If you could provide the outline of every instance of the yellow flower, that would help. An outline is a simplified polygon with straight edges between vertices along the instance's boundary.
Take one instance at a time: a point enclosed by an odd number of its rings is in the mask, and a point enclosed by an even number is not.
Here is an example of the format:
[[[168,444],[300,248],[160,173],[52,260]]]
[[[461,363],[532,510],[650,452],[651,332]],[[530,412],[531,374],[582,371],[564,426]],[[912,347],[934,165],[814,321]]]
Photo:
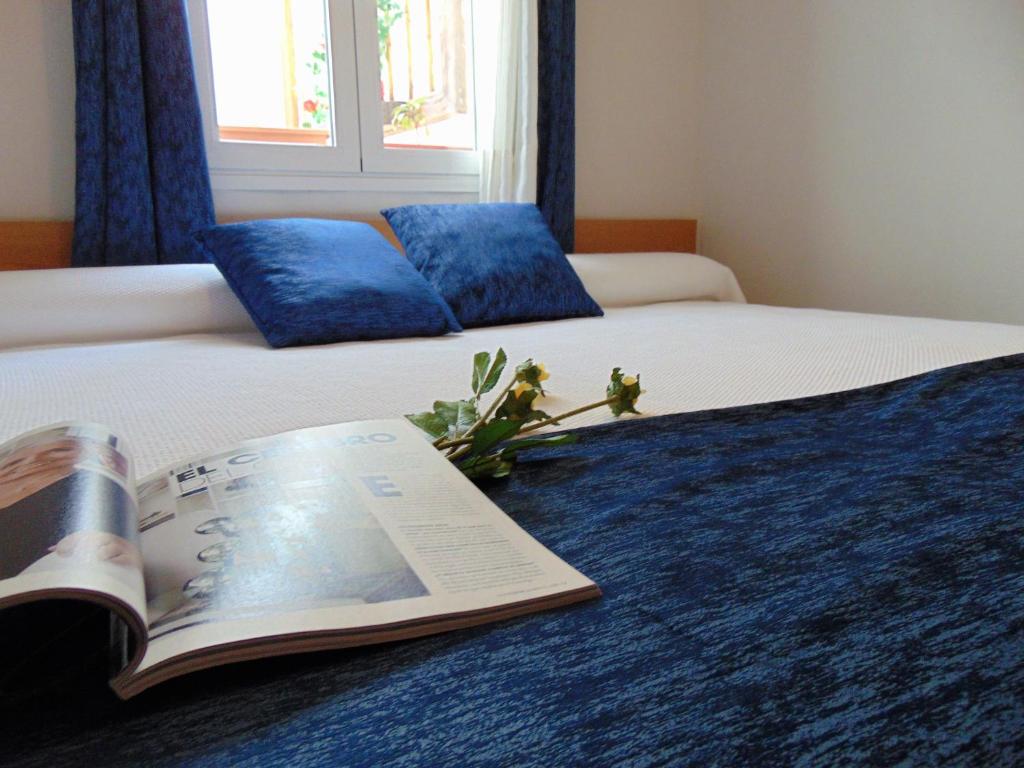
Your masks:
[[[642,393],[639,381],[639,375],[626,376],[621,373],[621,368],[615,367],[612,372],[609,384],[606,389],[606,394],[610,401],[608,405],[616,417],[625,412],[638,413],[635,408],[636,401]]]
[[[549,379],[550,375],[547,370],[545,365],[542,363],[537,363],[537,368],[539,372],[538,377],[538,381],[542,382]]]
[[[518,398],[525,392],[529,391],[533,389],[532,385],[528,382],[523,381],[516,386],[513,391],[515,397]]]

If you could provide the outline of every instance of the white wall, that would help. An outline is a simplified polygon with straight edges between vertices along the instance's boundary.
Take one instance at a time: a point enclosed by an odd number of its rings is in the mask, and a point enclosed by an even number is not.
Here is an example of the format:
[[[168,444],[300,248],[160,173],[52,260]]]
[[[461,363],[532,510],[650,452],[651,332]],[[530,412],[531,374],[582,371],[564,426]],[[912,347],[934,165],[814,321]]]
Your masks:
[[[705,0],[702,31],[704,78],[700,145],[702,250],[735,268],[751,301],[1024,323],[1024,2],[1007,0]]]

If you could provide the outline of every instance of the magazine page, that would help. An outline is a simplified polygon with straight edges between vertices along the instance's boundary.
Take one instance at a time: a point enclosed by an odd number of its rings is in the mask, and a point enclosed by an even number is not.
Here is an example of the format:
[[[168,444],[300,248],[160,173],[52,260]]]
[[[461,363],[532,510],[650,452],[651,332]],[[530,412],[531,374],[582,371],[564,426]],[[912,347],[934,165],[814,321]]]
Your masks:
[[[213,664],[213,650],[256,646],[270,638],[361,630],[361,642],[374,642],[372,629],[405,629],[405,636],[427,633],[424,625],[443,616],[465,624],[476,614],[561,596],[561,602],[599,595],[596,586],[525,533],[436,451],[419,431],[402,419],[313,428],[259,440],[182,463],[145,480],[139,487],[141,541],[148,603],[149,647],[137,673],[153,679],[119,682],[132,693],[182,670],[166,671],[175,660],[192,659],[192,669]],[[323,647],[340,645],[334,638]]]
[[[36,600],[74,598],[102,604],[119,614],[131,631],[137,656],[141,656],[145,630],[145,595],[138,535],[138,519],[132,464],[121,439],[100,425],[62,423],[30,432],[0,446],[0,588],[0,608]]]

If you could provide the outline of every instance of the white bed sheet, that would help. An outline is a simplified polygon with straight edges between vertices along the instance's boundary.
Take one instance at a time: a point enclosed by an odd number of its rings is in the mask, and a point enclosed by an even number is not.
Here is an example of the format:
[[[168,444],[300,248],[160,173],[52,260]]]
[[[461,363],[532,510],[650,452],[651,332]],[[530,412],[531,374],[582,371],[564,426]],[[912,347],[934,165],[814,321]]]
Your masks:
[[[832,392],[887,381],[954,364],[1024,352],[1024,327],[878,316],[715,302],[677,302],[608,310],[606,317],[477,329],[454,336],[270,350],[256,333],[189,335],[146,340],[0,351],[0,440],[48,423],[70,419],[99,421],[116,429],[130,442],[141,475],[196,452],[289,429],[357,419],[391,417],[426,408],[436,397],[455,398],[468,394],[471,356],[503,345],[513,363],[531,355],[549,365],[551,397],[542,407],[552,413],[600,398],[611,366],[640,372],[646,392],[638,405],[647,414],[700,410]],[[604,408],[573,421],[576,426],[608,421],[611,415]]]

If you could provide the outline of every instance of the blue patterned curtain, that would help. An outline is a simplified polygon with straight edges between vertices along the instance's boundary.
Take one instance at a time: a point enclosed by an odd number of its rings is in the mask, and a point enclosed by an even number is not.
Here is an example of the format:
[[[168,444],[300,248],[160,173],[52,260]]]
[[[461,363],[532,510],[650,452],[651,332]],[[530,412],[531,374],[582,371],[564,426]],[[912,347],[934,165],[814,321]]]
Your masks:
[[[184,0],[73,0],[73,14],[76,79],[76,131],[77,159],[75,228],[72,263],[76,266],[171,263],[204,261],[190,232],[215,223]]]
[[[537,203],[564,251],[571,252],[574,246],[575,144],[575,0],[538,0],[538,178]]]

